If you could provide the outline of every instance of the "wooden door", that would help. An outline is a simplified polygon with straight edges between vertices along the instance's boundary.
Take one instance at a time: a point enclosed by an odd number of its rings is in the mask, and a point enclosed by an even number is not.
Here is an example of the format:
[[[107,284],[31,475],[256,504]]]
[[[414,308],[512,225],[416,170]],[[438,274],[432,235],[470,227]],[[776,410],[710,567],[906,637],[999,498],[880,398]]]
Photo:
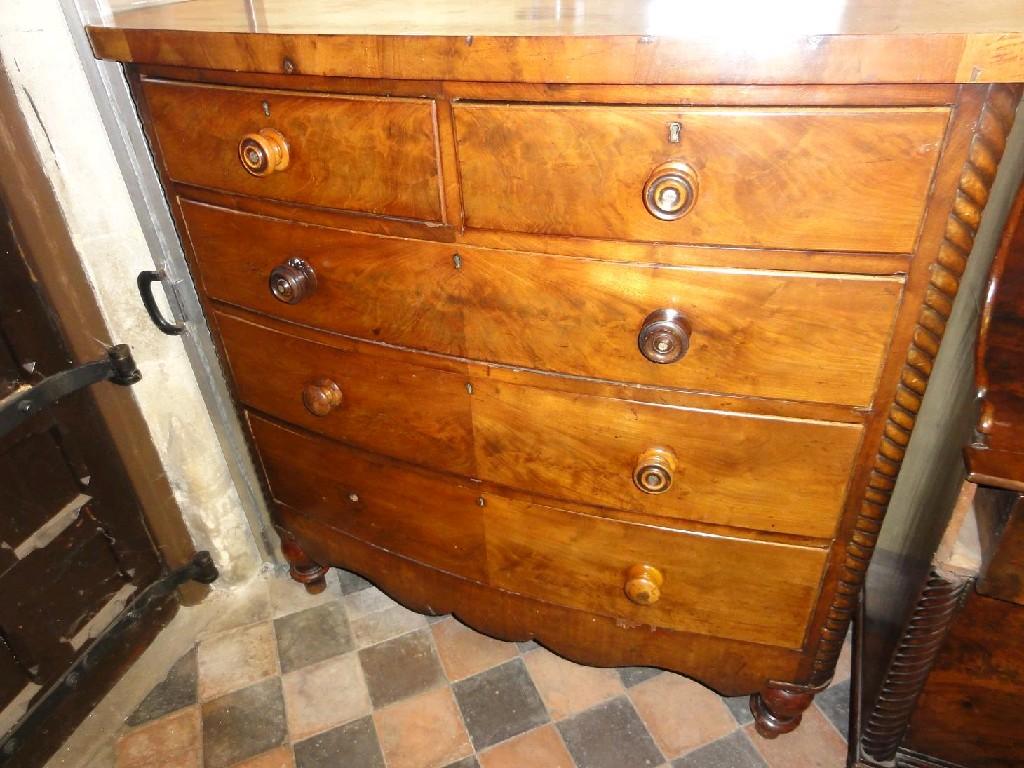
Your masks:
[[[116,617],[125,603],[160,576],[163,569],[114,443],[87,388],[67,397],[0,438],[0,733],[6,732],[62,677],[100,631]],[[0,398],[80,362],[71,360],[56,319],[22,254],[6,209],[0,199]],[[50,729],[50,737],[71,731],[69,727]]]

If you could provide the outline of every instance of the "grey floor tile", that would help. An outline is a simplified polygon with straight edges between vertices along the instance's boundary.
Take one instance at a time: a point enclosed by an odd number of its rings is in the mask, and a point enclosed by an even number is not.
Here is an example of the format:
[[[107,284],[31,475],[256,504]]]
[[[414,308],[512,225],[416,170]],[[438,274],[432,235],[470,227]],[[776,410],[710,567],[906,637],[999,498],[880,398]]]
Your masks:
[[[136,726],[171,713],[197,702],[197,652],[195,646],[184,655],[173,665],[166,678],[151,691],[126,721],[129,726]]]
[[[841,733],[844,739],[848,740],[850,711],[850,679],[829,688],[815,697],[815,703],[825,715]]]
[[[385,763],[371,715],[362,718],[299,742],[294,745],[296,768],[336,768],[341,765],[347,768],[385,768]]]
[[[647,667],[624,667],[617,670],[624,686],[628,688],[652,678],[662,673],[663,670],[657,668]]]
[[[351,594],[373,586],[370,582],[357,574],[341,569],[335,569],[337,574],[340,587],[343,594]]]
[[[627,697],[621,696],[560,722],[557,726],[578,768],[651,768],[662,765],[664,759],[642,721]]]
[[[479,768],[479,764],[475,756],[470,756],[444,767],[447,768]]]
[[[373,707],[379,708],[443,684],[446,680],[431,639],[429,630],[424,629],[409,633],[359,651],[359,656],[364,672]]]
[[[282,671],[286,673],[353,650],[354,644],[347,617],[342,604],[336,600],[322,605],[277,618],[274,623]]]
[[[225,768],[243,760],[270,750],[284,742],[287,737],[284,706],[280,678],[275,677],[205,703],[202,707],[204,766],[208,768]]]
[[[540,647],[538,643],[532,640],[517,642],[516,644],[518,648],[520,653],[526,653],[530,651]]]
[[[732,697],[723,697],[723,701],[740,725],[745,725],[753,722],[753,718],[750,708],[750,699],[749,695]]]
[[[765,761],[760,757],[742,730],[738,730],[733,733],[679,758],[672,763],[672,768],[767,768]]]
[[[503,664],[455,683],[452,687],[475,749],[479,751],[547,722],[550,718],[522,659],[517,658]]]

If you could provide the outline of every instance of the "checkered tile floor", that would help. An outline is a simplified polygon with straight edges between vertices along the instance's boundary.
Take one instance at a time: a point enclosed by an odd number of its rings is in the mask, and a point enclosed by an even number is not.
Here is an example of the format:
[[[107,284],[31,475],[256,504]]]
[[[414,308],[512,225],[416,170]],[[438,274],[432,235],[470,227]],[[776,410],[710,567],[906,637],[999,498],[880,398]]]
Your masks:
[[[313,598],[285,577],[271,580],[266,610],[251,623],[204,636],[130,716],[117,745],[117,768],[460,768],[839,768],[845,764],[845,736],[849,695],[848,652],[841,661],[836,683],[816,700],[797,732],[769,742],[754,734],[745,698],[725,699],[681,676],[649,669],[598,669],[573,664],[531,643],[503,643],[481,635],[448,617],[428,618],[411,613],[352,573],[333,572],[328,592]]]

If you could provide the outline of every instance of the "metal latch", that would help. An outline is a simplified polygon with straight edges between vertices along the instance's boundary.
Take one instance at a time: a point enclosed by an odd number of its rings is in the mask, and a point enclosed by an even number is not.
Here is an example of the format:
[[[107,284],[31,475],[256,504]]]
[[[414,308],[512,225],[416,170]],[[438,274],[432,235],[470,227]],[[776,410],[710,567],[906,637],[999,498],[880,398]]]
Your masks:
[[[106,379],[121,386],[130,386],[141,379],[141,373],[137,368],[128,345],[118,344],[109,349],[106,357],[47,377],[36,385],[16,391],[0,402],[0,437],[6,435],[32,416],[71,393]]]

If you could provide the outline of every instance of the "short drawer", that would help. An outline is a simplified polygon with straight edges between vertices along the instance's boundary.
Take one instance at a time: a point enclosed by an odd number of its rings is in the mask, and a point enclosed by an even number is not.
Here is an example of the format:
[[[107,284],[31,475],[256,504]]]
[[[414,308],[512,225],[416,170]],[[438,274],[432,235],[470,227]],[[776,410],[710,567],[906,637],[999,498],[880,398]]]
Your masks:
[[[485,361],[616,381],[735,394],[854,405],[870,404],[903,285],[902,278],[652,266],[462,247],[455,262],[451,245],[359,234],[250,215],[183,201],[182,209],[205,289],[211,297],[288,320],[362,338]],[[669,364],[655,362],[639,348],[644,327],[656,327],[651,315],[665,309],[680,313],[674,328],[688,348],[683,356]],[[315,286],[295,304],[275,299],[269,279],[298,257],[311,269]]]
[[[708,411],[614,399],[498,381],[484,364],[451,365],[431,358],[338,339],[329,346],[219,312],[217,320],[239,398],[254,409],[352,445],[426,467],[497,483],[548,497],[648,515],[819,538],[833,537],[862,430],[859,425]]]
[[[182,183],[288,202],[429,221],[442,220],[434,102],[421,99],[323,95],[145,80],[142,88],[159,148],[170,179]]]
[[[827,550],[686,533],[566,512],[558,509],[488,494],[485,498],[486,554],[488,581],[493,586],[545,601],[638,623],[789,648],[801,648],[823,574]]]
[[[949,108],[718,108],[513,105],[465,102],[454,107],[466,226],[472,228],[621,239],[786,248],[908,252],[912,251],[948,118]]]
[[[315,437],[272,422],[256,414],[247,415],[273,498],[342,532],[421,563],[482,582],[486,579],[482,516],[478,502],[479,492],[470,482],[413,469],[389,459]]]

